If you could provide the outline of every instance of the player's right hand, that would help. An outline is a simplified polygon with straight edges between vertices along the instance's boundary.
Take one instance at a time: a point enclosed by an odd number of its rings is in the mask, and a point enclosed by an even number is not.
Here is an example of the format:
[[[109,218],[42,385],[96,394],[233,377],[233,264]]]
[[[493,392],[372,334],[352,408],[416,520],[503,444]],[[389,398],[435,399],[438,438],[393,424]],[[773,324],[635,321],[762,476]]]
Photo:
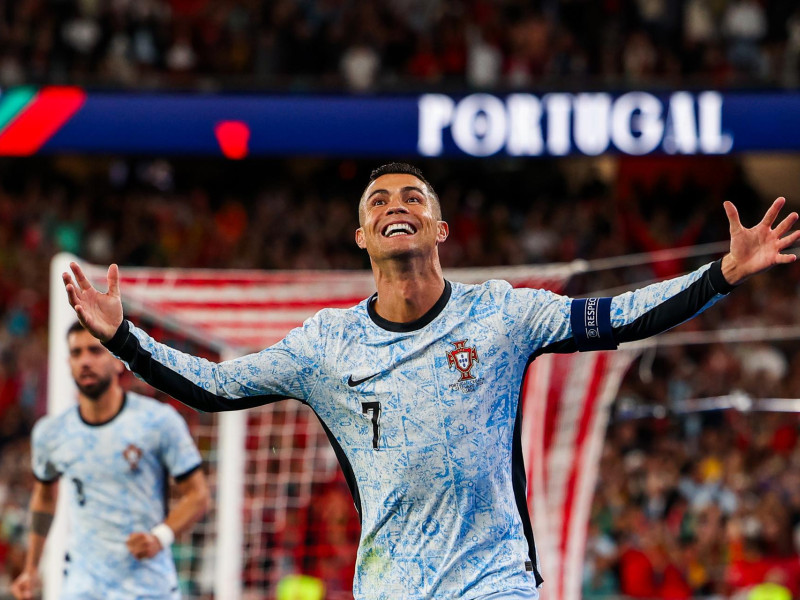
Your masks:
[[[129,552],[137,559],[142,560],[152,558],[158,554],[163,548],[158,538],[150,532],[135,532],[130,535],[126,543]]]
[[[40,588],[40,582],[38,574],[35,570],[31,571],[25,570],[15,579],[11,586],[11,592],[16,600],[32,600],[38,592]]]
[[[65,272],[62,276],[71,306],[75,309],[80,322],[91,334],[102,341],[107,341],[111,339],[123,321],[123,312],[119,284],[119,270],[116,264],[110,265],[107,276],[108,291],[104,293],[100,292],[92,286],[77,263],[71,262],[70,267],[75,277],[76,285],[69,273]]]

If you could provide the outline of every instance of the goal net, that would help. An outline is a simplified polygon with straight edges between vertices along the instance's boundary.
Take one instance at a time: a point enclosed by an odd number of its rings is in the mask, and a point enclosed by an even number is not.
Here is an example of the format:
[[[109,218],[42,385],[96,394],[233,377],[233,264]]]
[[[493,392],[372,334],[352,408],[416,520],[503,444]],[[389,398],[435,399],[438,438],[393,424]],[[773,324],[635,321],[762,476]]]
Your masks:
[[[280,580],[294,574],[311,575],[325,582],[327,600],[352,598],[351,588],[359,530],[356,512],[326,435],[312,411],[294,400],[246,410],[204,415],[187,408],[131,377],[126,384],[172,403],[186,419],[198,445],[215,502],[204,519],[172,547],[185,599],[233,600],[274,597]],[[371,272],[273,272],[122,268],[121,286],[126,316],[168,345],[215,360],[224,360],[271,345],[322,307],[351,307],[374,292]],[[575,533],[585,529],[608,406],[630,357],[624,353],[545,357],[535,362],[523,393],[524,442],[529,485],[528,501],[540,554],[548,553],[544,574],[550,588],[557,581],[578,581],[583,553],[583,534]],[[73,385],[68,370],[64,334],[76,317],[67,303],[60,276],[74,256],[58,255],[51,266],[51,293],[49,412],[59,412],[74,402]],[[581,264],[453,270],[444,274],[451,280],[472,283],[497,278],[522,286],[560,290]],[[46,600],[57,598],[67,524],[61,507],[48,544],[45,571]],[[105,289],[106,268],[81,263],[88,277],[98,288]],[[559,598],[569,598],[566,587]]]

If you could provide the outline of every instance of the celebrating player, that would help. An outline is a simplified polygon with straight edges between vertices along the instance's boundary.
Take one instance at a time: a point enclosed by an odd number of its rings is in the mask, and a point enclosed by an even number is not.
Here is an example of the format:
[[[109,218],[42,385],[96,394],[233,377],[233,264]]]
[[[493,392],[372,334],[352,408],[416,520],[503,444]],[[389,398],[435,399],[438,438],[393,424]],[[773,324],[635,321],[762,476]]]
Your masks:
[[[139,598],[173,600],[180,597],[170,546],[176,534],[186,530],[203,515],[210,500],[200,458],[185,422],[172,407],[140,395],[123,391],[118,378],[125,367],[77,322],[68,330],[69,364],[78,389],[79,405],[55,417],[45,417],[36,424],[32,436],[33,470],[37,480],[30,503],[31,530],[24,570],[11,587],[17,600],[32,600],[39,585],[38,564],[56,508],[57,480],[70,495],[70,535],[63,588],[59,597],[63,600],[105,600]],[[167,475],[173,476],[179,499],[167,515]]]
[[[540,353],[606,349],[669,329],[709,307],[749,276],[796,257],[782,252],[797,241],[800,232],[790,232],[799,216],[794,212],[772,228],[785,199],[776,200],[756,227],[744,229],[733,204],[725,203],[732,236],[728,255],[689,274],[614,297],[575,300],[543,290],[513,288],[502,280],[468,286],[443,279],[437,247],[449,236],[434,189],[414,167],[396,162],[374,171],[360,202],[356,243],[370,255],[377,293],[349,310],[322,310],[277,344],[258,353],[218,364],[181,353],[157,342],[123,319],[117,266],[108,268],[108,293],[97,292],[75,263],[64,279],[70,302],[84,325],[143,379],[189,405],[207,411],[242,409],[292,397],[310,406],[322,421],[350,487],[362,525],[354,586],[355,599],[536,599],[541,580],[526,502],[526,486],[521,447],[520,388],[528,363]]]

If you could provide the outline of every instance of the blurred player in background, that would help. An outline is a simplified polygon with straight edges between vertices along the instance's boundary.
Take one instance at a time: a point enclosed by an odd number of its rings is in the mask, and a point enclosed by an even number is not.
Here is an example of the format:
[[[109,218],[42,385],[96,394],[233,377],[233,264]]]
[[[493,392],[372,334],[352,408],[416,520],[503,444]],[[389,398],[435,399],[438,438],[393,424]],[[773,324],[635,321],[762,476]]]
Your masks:
[[[527,364],[540,353],[607,349],[669,329],[708,308],[749,276],[797,257],[782,253],[800,237],[792,228],[799,216],[794,212],[772,228],[785,199],[776,200],[756,227],[745,229],[733,204],[725,203],[731,234],[730,252],[722,259],[683,276],[615,297],[576,300],[539,289],[513,289],[504,281],[465,285],[444,280],[437,249],[450,233],[434,190],[415,167],[395,162],[376,170],[361,197],[356,242],[370,257],[378,293],[347,310],[322,310],[277,344],[259,353],[218,365],[168,348],[123,319],[117,266],[109,267],[107,294],[97,292],[73,262],[76,285],[66,272],[63,277],[71,303],[85,326],[140,376],[183,402],[205,411],[242,409],[289,397],[308,403],[322,420],[348,481],[362,525],[353,592],[357,600],[536,599],[541,579],[526,501],[526,485],[521,446],[520,390]]]
[[[180,597],[170,546],[175,536],[191,527],[205,512],[210,499],[198,451],[183,420],[173,408],[156,400],[123,390],[118,380],[124,366],[77,322],[68,331],[69,363],[78,391],[78,406],[54,417],[45,417],[36,424],[32,436],[33,471],[37,480],[30,503],[31,531],[24,570],[12,584],[13,595],[20,600],[32,599],[39,586],[38,565],[56,507],[58,480],[69,497],[70,534],[61,599],[104,600],[143,598],[172,600]],[[179,498],[167,515],[168,477],[173,477]]]

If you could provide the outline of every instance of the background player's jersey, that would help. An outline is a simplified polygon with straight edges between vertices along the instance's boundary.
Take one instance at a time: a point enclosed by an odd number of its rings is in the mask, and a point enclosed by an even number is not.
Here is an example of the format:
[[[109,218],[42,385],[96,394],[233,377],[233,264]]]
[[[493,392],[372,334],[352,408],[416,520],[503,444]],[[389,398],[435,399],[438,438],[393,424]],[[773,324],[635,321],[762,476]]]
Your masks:
[[[170,406],[128,391],[120,411],[111,420],[99,425],[89,424],[82,420],[77,405],[55,417],[45,417],[36,424],[32,436],[33,470],[39,480],[47,482],[60,478],[60,493],[68,493],[70,533],[62,598],[102,599],[129,598],[171,598],[177,593],[177,578],[169,549],[150,559],[138,560],[129,553],[125,543],[132,532],[147,532],[164,519],[167,509],[169,475],[179,479],[195,471],[201,464],[201,459],[182,417]]]
[[[494,281],[481,285],[446,284],[444,294],[430,311],[414,323],[390,323],[375,313],[370,299],[349,310],[323,310],[274,346],[259,353],[217,365],[167,348],[126,322],[107,346],[149,382],[203,411],[245,408],[288,396],[305,402],[318,414],[329,436],[351,488],[362,526],[354,589],[356,599],[385,600],[415,599],[536,598],[539,579],[527,505],[518,406],[524,372],[531,358],[542,352],[604,347],[676,325],[717,300],[728,290],[717,264],[680,278],[602,301],[577,301],[542,290],[514,289],[506,282]]]

